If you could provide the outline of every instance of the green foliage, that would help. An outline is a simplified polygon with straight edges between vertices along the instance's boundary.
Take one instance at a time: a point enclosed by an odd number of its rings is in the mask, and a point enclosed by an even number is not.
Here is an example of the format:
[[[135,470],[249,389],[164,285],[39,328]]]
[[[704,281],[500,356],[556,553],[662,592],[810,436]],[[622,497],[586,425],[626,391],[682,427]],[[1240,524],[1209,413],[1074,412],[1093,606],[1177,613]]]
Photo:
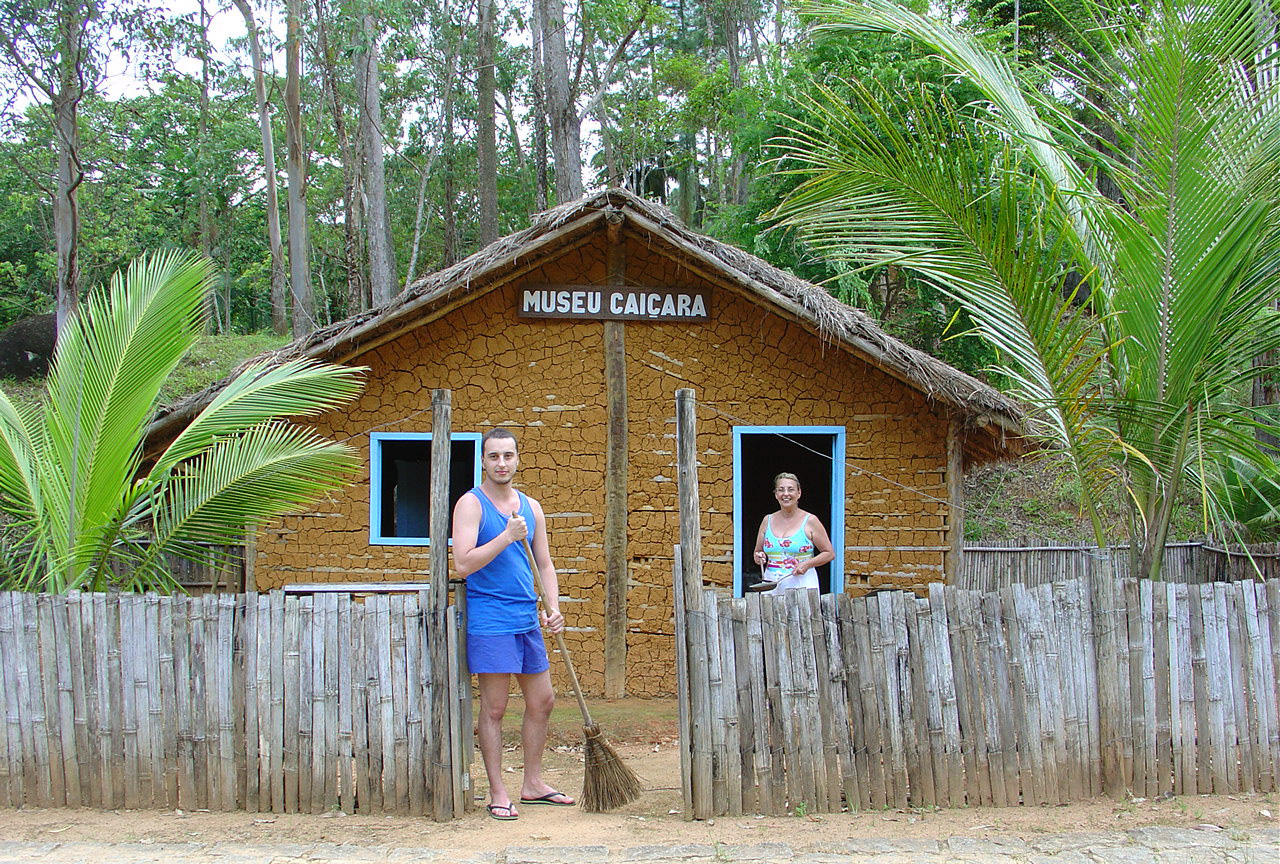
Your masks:
[[[358,465],[352,450],[285,422],[285,417],[317,414],[345,403],[360,389],[359,370],[301,361],[250,366],[234,379],[159,453],[145,452],[147,430],[157,408],[160,391],[202,332],[211,270],[207,261],[172,252],[135,261],[110,287],[90,294],[61,332],[41,406],[20,408],[0,390],[0,585],[7,589],[61,592],[79,588],[101,590],[109,586],[170,591],[177,586],[163,559],[170,554],[199,561],[217,560],[216,544],[238,543],[248,527],[301,506],[343,483]]]
[[[1063,71],[1057,86],[1071,93],[1106,92],[1087,127],[1015,74],[1013,62],[987,40],[905,10],[888,0],[832,0],[812,7],[832,33],[908,33],[983,92],[976,117],[923,86],[896,105],[881,89],[854,85],[852,102],[831,88],[819,88],[784,140],[787,170],[806,174],[779,213],[819,249],[867,264],[908,268],[965,306],[978,333],[997,350],[997,368],[1030,409],[1030,432],[1068,455],[1098,546],[1107,545],[1101,507],[1114,494],[1132,503],[1132,539],[1148,575],[1157,576],[1183,478],[1210,460],[1230,454],[1262,464],[1250,432],[1259,420],[1232,400],[1253,373],[1252,358],[1280,347],[1280,329],[1271,306],[1280,294],[1280,174],[1280,138],[1274,77],[1249,75],[1262,49],[1247,0],[1221,0],[1207,5],[1167,0],[1150,9],[1100,9],[1090,39],[1105,48],[1072,79]],[[1079,165],[1101,163],[1117,194],[1108,197]],[[1100,151],[1091,128],[1104,124],[1116,146]]]

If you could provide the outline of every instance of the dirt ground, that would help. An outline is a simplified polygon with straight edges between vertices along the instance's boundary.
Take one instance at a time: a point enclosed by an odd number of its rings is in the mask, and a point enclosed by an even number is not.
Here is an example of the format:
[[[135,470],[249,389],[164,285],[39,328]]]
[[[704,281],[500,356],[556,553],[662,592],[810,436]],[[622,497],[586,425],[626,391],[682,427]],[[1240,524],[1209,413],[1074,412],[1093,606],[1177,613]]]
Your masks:
[[[1028,837],[1051,833],[1111,831],[1150,826],[1241,830],[1277,826],[1280,795],[1200,796],[1162,800],[1094,801],[1055,807],[898,810],[776,817],[724,817],[702,822],[684,821],[673,702],[638,700],[591,703],[594,717],[625,762],[641,777],[645,791],[637,802],[609,814],[589,814],[579,809],[525,805],[517,822],[490,820],[484,810],[485,781],[478,759],[474,771],[478,798],[475,811],[452,823],[440,824],[421,818],[328,814],[324,816],[166,811],[0,810],[0,841],[100,841],[176,843],[349,843],[361,846],[424,847],[478,852],[512,846],[602,845],[612,849],[648,844],[787,842],[797,847],[852,838]],[[554,719],[545,775],[550,783],[575,796],[582,789],[581,720],[574,701],[562,699]],[[507,769],[513,791],[518,791],[520,758],[513,715],[509,715]],[[520,703],[513,699],[511,709],[518,716]]]

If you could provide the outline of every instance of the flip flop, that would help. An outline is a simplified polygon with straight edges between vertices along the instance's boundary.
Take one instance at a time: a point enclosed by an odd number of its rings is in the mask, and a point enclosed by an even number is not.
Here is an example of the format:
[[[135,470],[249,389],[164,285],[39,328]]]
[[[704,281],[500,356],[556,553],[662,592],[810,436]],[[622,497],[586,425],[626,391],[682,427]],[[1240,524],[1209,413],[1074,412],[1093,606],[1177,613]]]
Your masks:
[[[557,791],[553,791],[544,795],[532,798],[522,796],[520,800],[521,804],[535,805],[566,806],[574,806],[577,802],[565,794]],[[558,798],[566,800],[553,800]]]
[[[519,814],[514,809],[511,805],[500,805],[490,804],[485,806],[491,818],[500,821],[513,821],[519,818]]]

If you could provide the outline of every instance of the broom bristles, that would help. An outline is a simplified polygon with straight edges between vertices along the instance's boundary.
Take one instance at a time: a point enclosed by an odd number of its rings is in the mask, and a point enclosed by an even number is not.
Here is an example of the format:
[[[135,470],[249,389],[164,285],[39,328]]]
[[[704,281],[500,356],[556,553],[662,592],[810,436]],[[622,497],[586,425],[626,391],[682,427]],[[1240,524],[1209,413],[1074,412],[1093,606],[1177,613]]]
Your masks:
[[[589,812],[602,812],[618,808],[637,799],[642,791],[639,779],[604,739],[597,725],[584,726],[584,784],[582,800],[582,808]]]

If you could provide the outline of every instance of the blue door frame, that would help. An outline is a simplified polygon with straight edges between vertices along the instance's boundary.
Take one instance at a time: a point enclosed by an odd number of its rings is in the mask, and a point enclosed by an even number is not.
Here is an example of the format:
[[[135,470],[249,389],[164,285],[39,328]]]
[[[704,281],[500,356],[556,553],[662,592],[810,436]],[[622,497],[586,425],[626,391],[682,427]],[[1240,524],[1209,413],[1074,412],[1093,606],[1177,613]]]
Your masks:
[[[744,499],[742,460],[742,441],[744,436],[757,435],[831,435],[831,452],[823,455],[829,456],[831,465],[831,479],[830,524],[826,525],[836,556],[829,566],[831,593],[842,593],[844,589],[845,467],[846,429],[842,426],[734,426],[733,432],[734,526],[733,563],[734,581],[733,585],[734,597],[743,595],[743,574],[747,564],[741,559],[744,539],[755,534],[759,525],[743,525]]]

